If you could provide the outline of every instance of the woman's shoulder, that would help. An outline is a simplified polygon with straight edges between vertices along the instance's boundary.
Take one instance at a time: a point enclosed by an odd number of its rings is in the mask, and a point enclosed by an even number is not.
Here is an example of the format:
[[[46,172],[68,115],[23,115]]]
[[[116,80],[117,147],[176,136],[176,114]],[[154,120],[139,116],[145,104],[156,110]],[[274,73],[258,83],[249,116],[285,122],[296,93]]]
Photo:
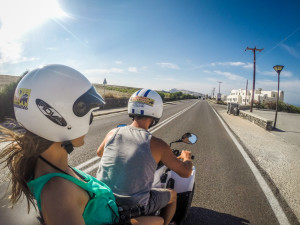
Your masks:
[[[53,204],[62,206],[66,205],[66,206],[71,204],[73,206],[77,205],[81,205],[87,202],[88,200],[88,196],[86,196],[86,192],[80,187],[71,181],[59,176],[55,176],[46,183],[43,188],[41,192],[41,198],[42,202],[46,202],[48,206],[49,205]]]

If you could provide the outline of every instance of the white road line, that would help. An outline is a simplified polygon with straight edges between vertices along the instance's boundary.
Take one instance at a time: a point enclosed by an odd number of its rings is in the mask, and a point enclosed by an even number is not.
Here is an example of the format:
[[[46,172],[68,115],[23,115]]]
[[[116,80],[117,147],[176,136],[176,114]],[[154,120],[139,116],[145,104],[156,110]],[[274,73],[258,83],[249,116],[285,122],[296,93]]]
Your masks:
[[[191,108],[196,104],[199,102],[196,102],[187,108],[181,111],[166,119],[160,123],[159,123],[158,127],[155,127],[148,130],[153,133],[170,122],[177,117],[185,112]],[[97,156],[96,156],[83,163],[76,166],[74,166],[78,169],[80,169],[90,164],[95,162],[98,158],[99,160],[101,159]],[[97,163],[92,165],[84,170],[82,171],[86,173],[93,171],[96,168],[98,167],[98,161]],[[115,113],[114,115],[116,115]]]
[[[177,117],[185,112],[191,108],[196,104],[199,102],[196,102],[187,108],[181,111],[176,114],[175,114],[162,122],[162,123],[159,124],[158,127],[155,127],[151,129],[148,130],[153,133],[158,130],[162,127],[164,126],[173,120]]]
[[[227,132],[232,139],[235,144],[244,158],[251,170],[264,193],[280,225],[288,225],[290,224],[286,216],[277,199],[270,188],[257,168],[248,155],[244,149],[239,143],[227,126],[221,118],[217,113],[213,107],[212,108],[213,110],[221,122]]]
[[[92,171],[97,168],[98,168],[99,164],[98,161],[97,163],[88,168],[84,170],[83,171],[83,172],[88,173]],[[100,160],[99,156],[98,159]]]
[[[101,159],[97,156],[95,157],[94,157],[89,160],[88,160],[85,162],[75,167],[78,169],[80,169],[86,166],[91,163],[92,163],[98,159]]]
[[[113,113],[104,115],[96,116],[95,115],[94,120],[99,120],[100,119],[112,117],[116,115],[119,115],[127,113],[127,111],[123,111],[121,112]]]
[[[127,110],[125,110],[118,112],[114,112],[102,115],[96,116],[95,115],[94,120],[97,120],[105,118],[112,117],[116,115],[126,114],[128,113]],[[165,103],[163,104],[164,106],[168,104],[176,105],[180,102],[177,101],[175,102],[169,103]]]

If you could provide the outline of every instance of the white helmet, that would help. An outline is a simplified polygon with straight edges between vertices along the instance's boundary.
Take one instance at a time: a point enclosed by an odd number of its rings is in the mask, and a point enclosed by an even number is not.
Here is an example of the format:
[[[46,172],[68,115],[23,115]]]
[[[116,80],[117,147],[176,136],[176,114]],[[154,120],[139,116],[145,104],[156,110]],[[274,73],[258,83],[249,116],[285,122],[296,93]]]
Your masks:
[[[98,94],[93,86],[84,75],[72,68],[62,65],[54,64],[37,68],[24,76],[17,86],[14,97],[14,110],[17,121],[23,125],[26,129],[35,134],[48,140],[55,142],[67,142],[82,136],[88,132],[89,126],[92,121],[92,110],[99,107],[105,103],[102,97]]]
[[[128,112],[130,117],[139,116],[149,117],[154,118],[154,122],[155,121],[153,125],[157,124],[162,115],[163,109],[163,102],[161,96],[156,92],[152,90],[148,89],[143,89],[134,93],[130,98],[128,104]]]

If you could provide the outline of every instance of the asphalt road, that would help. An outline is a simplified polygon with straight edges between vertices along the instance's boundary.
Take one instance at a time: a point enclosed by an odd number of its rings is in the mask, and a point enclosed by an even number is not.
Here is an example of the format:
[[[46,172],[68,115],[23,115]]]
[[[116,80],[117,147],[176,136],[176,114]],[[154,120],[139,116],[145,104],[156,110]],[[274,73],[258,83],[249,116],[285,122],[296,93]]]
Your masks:
[[[196,184],[193,202],[184,225],[205,224],[278,224],[277,220],[266,198],[247,164],[208,103],[201,100],[194,100],[192,101],[184,101],[166,105],[164,109],[164,113],[160,123],[162,126],[152,130],[154,135],[160,137],[168,143],[181,137],[181,135],[187,132],[195,133],[198,137],[198,141],[195,145],[177,144],[171,147],[175,148],[191,150],[195,157],[194,162],[196,169]],[[85,139],[86,144],[82,147],[75,150],[70,156],[70,166],[77,166],[95,176],[98,160],[95,156],[97,148],[108,131],[121,123],[129,124],[131,121],[125,112],[123,113],[111,114],[97,117],[93,123],[88,134]],[[0,224],[33,224],[34,213],[27,218],[24,213],[26,209],[24,204],[17,209],[9,212],[5,208],[0,209]],[[183,112],[172,120],[165,121],[178,112]],[[5,184],[1,184],[0,189],[2,194]],[[89,160],[89,164],[82,164]]]

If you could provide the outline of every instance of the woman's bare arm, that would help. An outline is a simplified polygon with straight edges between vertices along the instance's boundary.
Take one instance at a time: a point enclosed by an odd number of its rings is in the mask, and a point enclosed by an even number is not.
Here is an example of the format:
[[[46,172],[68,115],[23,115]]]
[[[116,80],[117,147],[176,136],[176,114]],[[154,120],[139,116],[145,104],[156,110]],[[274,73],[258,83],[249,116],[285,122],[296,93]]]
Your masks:
[[[55,177],[50,180],[44,187],[41,194],[42,213],[46,224],[49,225],[86,225],[82,216],[87,203],[88,199],[87,193],[71,182],[60,177]]]

